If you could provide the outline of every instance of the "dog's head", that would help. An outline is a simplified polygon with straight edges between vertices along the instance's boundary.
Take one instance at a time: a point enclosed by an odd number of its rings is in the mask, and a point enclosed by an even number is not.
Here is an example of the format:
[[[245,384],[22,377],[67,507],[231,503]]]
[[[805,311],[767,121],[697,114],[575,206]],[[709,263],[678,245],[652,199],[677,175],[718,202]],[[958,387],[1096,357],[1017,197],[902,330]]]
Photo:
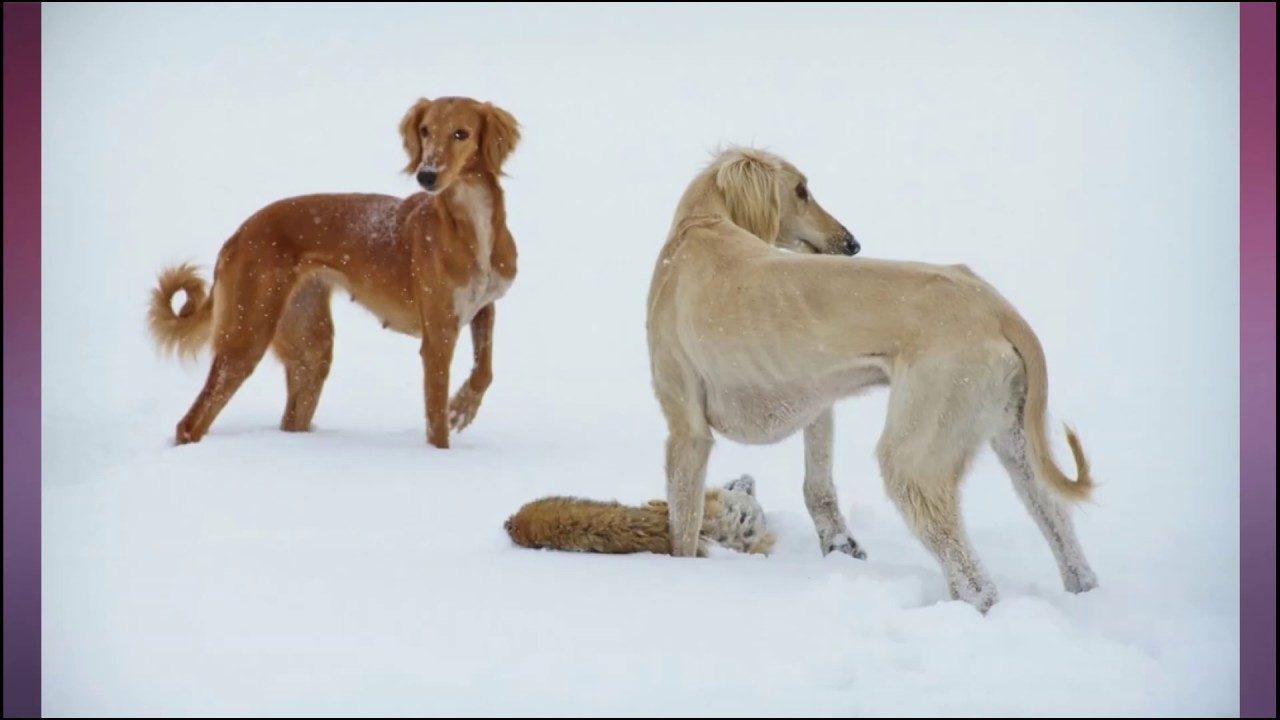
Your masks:
[[[478,174],[502,175],[504,164],[520,140],[519,124],[509,112],[490,103],[484,103],[468,98],[446,97],[432,100],[423,98],[414,103],[401,120],[400,131],[408,158],[404,171],[415,176],[418,183],[428,193],[436,194],[444,191],[460,177]]]
[[[718,156],[714,177],[715,186],[723,197],[732,221],[775,246],[801,253],[853,256],[862,248],[850,231],[819,204],[808,186],[807,178],[794,165],[771,153],[751,148],[733,148]]]

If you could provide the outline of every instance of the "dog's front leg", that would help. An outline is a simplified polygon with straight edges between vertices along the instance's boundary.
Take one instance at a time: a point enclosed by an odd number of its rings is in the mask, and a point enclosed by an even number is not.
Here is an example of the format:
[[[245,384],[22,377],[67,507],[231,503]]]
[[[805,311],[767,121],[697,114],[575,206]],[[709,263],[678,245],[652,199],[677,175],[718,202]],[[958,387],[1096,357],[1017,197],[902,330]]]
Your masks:
[[[471,339],[473,347],[473,367],[469,377],[459,389],[450,402],[449,417],[451,428],[459,433],[472,422],[477,414],[485,394],[492,381],[492,351],[496,309],[495,304],[491,303],[479,311],[470,324]]]
[[[450,368],[459,333],[457,323],[450,319],[442,317],[434,317],[424,322],[422,343],[420,353],[422,358],[424,377],[425,412],[428,442],[438,448],[446,450],[449,446],[449,424],[448,410],[450,375]]]
[[[844,518],[839,509],[832,471],[833,461],[833,409],[829,407],[805,428],[804,437],[805,455],[805,473],[803,489],[805,503],[818,535],[821,549],[824,556],[834,551],[843,553],[858,559],[866,559],[866,554],[849,532]]]

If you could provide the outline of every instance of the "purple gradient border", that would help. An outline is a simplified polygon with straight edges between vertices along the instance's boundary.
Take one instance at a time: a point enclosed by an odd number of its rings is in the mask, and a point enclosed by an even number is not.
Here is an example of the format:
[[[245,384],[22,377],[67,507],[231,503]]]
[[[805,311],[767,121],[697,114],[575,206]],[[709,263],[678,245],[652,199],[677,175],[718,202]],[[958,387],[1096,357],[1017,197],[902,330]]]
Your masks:
[[[1276,7],[1275,3],[1241,3],[1241,341],[1241,691],[1241,717],[1276,717],[1276,192]]]
[[[4,221],[4,422],[3,715],[7,717],[40,717],[40,137],[40,3],[4,3]],[[1242,572],[1241,717],[1275,717],[1276,713],[1276,325],[1276,12],[1275,3],[1241,3],[1241,394]]]
[[[41,14],[40,3],[3,3],[4,144],[3,267],[4,462],[3,491],[3,717],[39,717],[41,708],[40,539],[41,477],[40,473],[41,305],[40,206],[41,168],[40,164],[41,98],[40,69]]]

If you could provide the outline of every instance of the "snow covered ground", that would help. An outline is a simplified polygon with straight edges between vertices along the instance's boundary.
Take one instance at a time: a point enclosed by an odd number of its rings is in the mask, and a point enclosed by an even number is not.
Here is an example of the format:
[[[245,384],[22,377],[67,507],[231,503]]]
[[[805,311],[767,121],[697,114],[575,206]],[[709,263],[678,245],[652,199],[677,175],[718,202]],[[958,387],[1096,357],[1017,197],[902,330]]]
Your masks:
[[[327,6],[46,6],[44,38],[43,558],[44,708],[48,716],[279,716],[284,715],[597,717],[1234,716],[1238,703],[1237,11],[1234,6],[522,6],[335,4]],[[662,495],[662,428],[648,385],[643,301],[653,260],[683,186],[719,142],[757,143],[785,154],[810,174],[814,193],[861,238],[865,255],[968,263],[1016,301],[1041,334],[1049,357],[1053,416],[1078,426],[1104,488],[1077,521],[1103,587],[1082,597],[1064,594],[1048,548],[989,452],[972,471],[964,500],[969,528],[1005,599],[986,618],[947,598],[940,572],[885,499],[872,454],[884,410],[884,393],[837,407],[836,475],[841,504],[870,561],[821,556],[801,498],[801,439],[766,448],[720,443],[711,459],[710,482],[750,471],[783,539],[772,558],[719,554],[706,561],[536,553],[511,547],[500,525],[521,503],[552,492],[639,502]],[[336,362],[311,435],[290,437],[275,430],[284,401],[283,372],[269,357],[198,446],[171,447],[172,430],[203,382],[205,368],[158,360],[144,334],[145,303],[157,269],[177,260],[211,263],[219,245],[248,213],[280,195],[332,189],[410,193],[395,125],[415,97],[468,94],[506,106],[525,126],[506,187],[523,273],[498,312],[495,382],[477,421],[444,453],[425,445],[417,343],[382,331],[367,313],[338,298]],[[471,360],[465,340],[455,366],[459,383]]]

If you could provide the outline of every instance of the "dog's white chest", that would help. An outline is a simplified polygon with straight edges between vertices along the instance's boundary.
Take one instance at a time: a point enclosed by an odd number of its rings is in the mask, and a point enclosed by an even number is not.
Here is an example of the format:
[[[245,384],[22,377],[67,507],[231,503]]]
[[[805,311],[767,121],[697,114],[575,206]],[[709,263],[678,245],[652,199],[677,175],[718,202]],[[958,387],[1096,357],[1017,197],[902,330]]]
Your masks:
[[[454,299],[455,310],[461,324],[468,325],[480,309],[502,297],[510,287],[510,281],[494,271],[492,257],[495,232],[493,221],[493,200],[488,190],[479,186],[469,185],[459,190],[458,201],[466,212],[475,234],[475,252],[473,272],[469,283],[457,289]]]
[[[454,301],[455,310],[460,322],[464,326],[469,324],[479,310],[502,297],[510,286],[510,281],[494,272],[490,266],[486,265],[477,271],[471,282],[456,291]]]

